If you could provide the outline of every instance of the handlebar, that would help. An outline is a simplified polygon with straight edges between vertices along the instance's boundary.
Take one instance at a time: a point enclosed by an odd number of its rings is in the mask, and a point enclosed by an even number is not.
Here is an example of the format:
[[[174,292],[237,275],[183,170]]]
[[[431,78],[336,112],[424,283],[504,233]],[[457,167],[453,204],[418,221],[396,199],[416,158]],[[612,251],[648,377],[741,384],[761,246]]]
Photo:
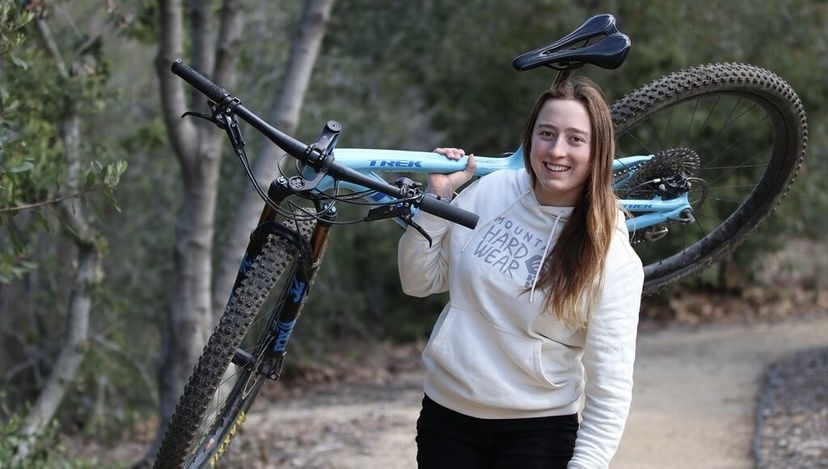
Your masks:
[[[239,117],[261,132],[272,141],[289,154],[306,162],[307,155],[310,151],[310,147],[274,127],[245,107],[238,98],[233,97],[228,91],[214,83],[198,71],[183,63],[181,59],[176,59],[171,66],[171,71],[186,81],[217,105],[223,108],[230,108]]]
[[[476,225],[478,221],[478,215],[472,212],[460,209],[446,202],[440,200],[427,193],[421,200],[420,208],[424,211],[467,227],[473,229]]]
[[[270,140],[290,155],[319,170],[323,170],[333,178],[353,183],[396,198],[405,198],[409,197],[405,190],[386,182],[374,179],[346,166],[335,163],[333,156],[329,150],[320,154],[317,145],[308,145],[279,130],[245,107],[240,100],[193,68],[183,63],[181,59],[176,59],[171,66],[171,71],[202,93],[220,108],[234,114],[262,133]],[[478,215],[428,196],[423,196],[418,203],[421,210],[472,229],[477,225]]]

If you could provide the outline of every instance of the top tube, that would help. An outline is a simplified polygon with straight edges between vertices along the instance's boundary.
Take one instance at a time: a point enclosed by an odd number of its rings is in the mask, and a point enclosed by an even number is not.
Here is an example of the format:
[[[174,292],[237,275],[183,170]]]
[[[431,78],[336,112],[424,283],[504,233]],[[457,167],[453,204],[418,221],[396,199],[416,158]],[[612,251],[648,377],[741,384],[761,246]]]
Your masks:
[[[335,161],[352,169],[363,172],[402,172],[425,173],[449,173],[462,170],[466,167],[468,158],[464,156],[457,160],[450,159],[441,154],[433,152],[384,149],[336,148],[334,152]],[[475,155],[477,167],[474,175],[481,176],[500,170],[511,169],[520,169],[524,167],[523,148],[519,147],[514,153],[497,156],[487,156]],[[640,155],[614,159],[612,168],[614,171],[637,164],[650,159],[653,155]]]
[[[465,156],[457,160],[452,160],[439,153],[422,151],[346,148],[336,148],[334,152],[335,161],[343,165],[358,171],[434,173],[449,173],[462,170],[466,167],[468,157]],[[522,149],[519,148],[516,152],[498,157],[474,155],[477,165],[476,175],[483,175],[496,171],[506,169],[518,169],[524,166]]]

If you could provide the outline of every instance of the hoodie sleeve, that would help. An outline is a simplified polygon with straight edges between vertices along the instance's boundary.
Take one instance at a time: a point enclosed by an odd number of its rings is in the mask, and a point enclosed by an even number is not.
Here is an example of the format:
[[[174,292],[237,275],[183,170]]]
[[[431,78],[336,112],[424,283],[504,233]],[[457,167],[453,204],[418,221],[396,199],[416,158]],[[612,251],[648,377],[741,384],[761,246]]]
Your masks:
[[[402,289],[405,294],[418,297],[425,297],[436,293],[440,293],[448,290],[448,260],[444,246],[449,228],[449,222],[431,214],[420,211],[414,216],[414,222],[421,226],[432,239],[431,247],[428,240],[414,228],[408,227],[400,239],[398,245],[398,268]]]
[[[424,297],[449,290],[449,267],[450,251],[448,247],[451,233],[456,226],[444,219],[419,210],[414,217],[414,221],[426,231],[432,239],[432,244],[415,229],[411,227],[407,228],[398,243],[398,268],[402,289],[405,294],[418,297]],[[478,205],[478,196],[481,192],[480,188],[483,181],[492,179],[492,175],[476,179],[468,185],[450,203],[479,214]]]
[[[621,249],[624,254],[616,253],[625,261],[606,274],[604,291],[597,308],[589,318],[583,360],[586,378],[585,389],[585,399],[580,429],[577,436],[574,455],[569,464],[568,469],[602,469],[607,468],[618,447],[629,411],[632,397],[633,377],[637,329],[643,279],[643,270],[640,261],[627,243],[622,243]]]
[[[431,238],[431,247],[426,238],[413,228],[408,227],[397,245],[397,268],[400,274],[400,282],[404,294],[423,298],[430,295],[449,291],[449,238],[454,227],[459,226],[437,216],[420,210],[414,216],[414,222],[421,226]],[[478,196],[481,192],[481,183],[485,180],[492,180],[492,175],[471,181],[450,203],[479,214],[478,205]]]

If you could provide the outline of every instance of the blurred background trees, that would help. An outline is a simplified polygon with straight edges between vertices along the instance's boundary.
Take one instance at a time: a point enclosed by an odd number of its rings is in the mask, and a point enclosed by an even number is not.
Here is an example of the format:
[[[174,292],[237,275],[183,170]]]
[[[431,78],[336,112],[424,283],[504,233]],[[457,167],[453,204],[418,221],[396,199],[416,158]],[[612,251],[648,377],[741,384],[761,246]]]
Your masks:
[[[151,433],[157,423],[163,335],[181,277],[174,255],[186,219],[181,210],[189,199],[186,173],[168,140],[159,81],[154,64],[160,38],[159,8],[167,2],[0,1],[0,328],[1,435],[18,433],[55,368],[73,322],[69,306],[79,284],[80,248],[68,214],[82,213],[94,233],[100,262],[89,296],[88,329],[80,346],[84,354],[57,409],[58,431],[115,443],[141,427]],[[821,239],[828,199],[823,182],[826,176],[826,87],[828,83],[828,37],[824,34],[828,5],[818,0],[743,2],[599,1],[527,0],[522,2],[435,0],[421,1],[335,0],[296,122],[297,137],[312,141],[326,119],[339,119],[345,127],[340,146],[428,150],[443,144],[462,146],[481,155],[514,150],[530,104],[554,76],[543,70],[521,73],[510,68],[513,56],[559,37],[593,14],[612,11],[634,44],[626,63],[619,70],[582,69],[603,86],[611,101],[644,82],[680,68],[710,61],[745,61],[776,71],[796,88],[808,111],[810,138],[806,167],[780,209],[731,259],[754,290],[768,280],[758,263],[797,240]],[[320,358],[340,340],[356,340],[370,347],[388,341],[423,340],[445,298],[411,299],[400,294],[394,254],[400,230],[393,222],[344,227],[334,236],[315,291],[296,334],[289,369]],[[278,118],[279,96],[284,92],[291,45],[301,30],[305,3],[249,0],[236,2],[208,1],[183,11],[186,29],[197,23],[195,12],[209,10],[212,34],[217,34],[224,4],[238,8],[243,27],[239,41],[226,50],[236,62],[234,83],[225,85],[255,111]],[[216,191],[206,282],[233,263],[224,247],[233,245],[248,184],[235,158],[217,157],[218,173],[208,189]],[[722,288],[716,268],[675,288],[713,292]],[[201,43],[189,38],[180,49],[190,63],[216,42]],[[827,283],[818,270],[805,265],[799,278],[816,290]],[[273,152],[252,132],[247,132],[249,154],[269,158]],[[219,291],[199,315],[212,316],[223,295]],[[77,148],[68,143],[67,122],[76,122]],[[0,466],[10,449],[0,442]],[[216,155],[231,153],[226,146],[218,146]],[[78,206],[67,212],[67,200]],[[797,262],[784,267],[796,272]],[[45,40],[44,27],[54,40]]]

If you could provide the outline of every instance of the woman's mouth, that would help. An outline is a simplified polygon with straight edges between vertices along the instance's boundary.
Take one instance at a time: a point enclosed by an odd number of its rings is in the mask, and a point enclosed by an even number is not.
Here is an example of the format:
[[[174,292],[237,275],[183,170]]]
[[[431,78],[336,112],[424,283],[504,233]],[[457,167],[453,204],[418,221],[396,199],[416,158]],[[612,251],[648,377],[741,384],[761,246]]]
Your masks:
[[[547,171],[554,172],[564,172],[569,170],[571,168],[568,166],[553,164],[545,163],[544,166]]]

